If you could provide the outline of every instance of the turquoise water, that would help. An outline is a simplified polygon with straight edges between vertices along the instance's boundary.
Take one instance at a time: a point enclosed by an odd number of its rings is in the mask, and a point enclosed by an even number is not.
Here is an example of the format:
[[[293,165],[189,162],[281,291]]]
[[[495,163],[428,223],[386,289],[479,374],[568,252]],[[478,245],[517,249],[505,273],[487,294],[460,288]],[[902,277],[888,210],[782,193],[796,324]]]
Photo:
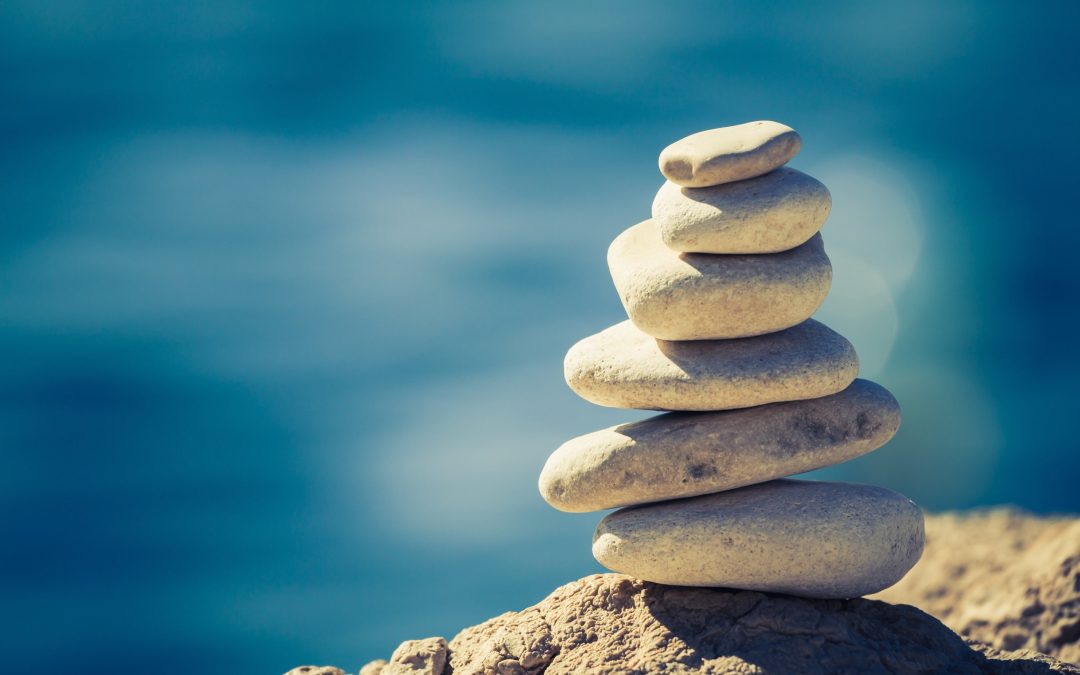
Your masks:
[[[863,375],[890,387],[904,407],[904,425],[892,445],[824,475],[893,486],[932,510],[1013,502],[1039,512],[1080,510],[1080,460],[1072,420],[1080,363],[1074,345],[1080,284],[1074,271],[1078,79],[1074,6],[968,3],[817,3],[773,10],[762,4],[412,4],[395,9],[228,2],[184,4],[14,2],[0,5],[0,138],[0,346],[0,483],[5,667],[81,673],[127,668],[163,673],[278,672],[301,663],[330,662],[353,670],[407,638],[443,634],[538,600],[558,584],[598,570],[588,550],[597,515],[562,515],[545,506],[533,486],[547,453],[574,435],[644,415],[596,408],[576,398],[562,383],[561,358],[572,342],[623,318],[603,260],[607,244],[622,229],[646,217],[660,179],[655,156],[665,144],[691,131],[765,117],[794,125],[806,144],[793,163],[831,188],[835,207],[823,234],[836,271],[833,292],[818,316],[851,339],[862,357]]]

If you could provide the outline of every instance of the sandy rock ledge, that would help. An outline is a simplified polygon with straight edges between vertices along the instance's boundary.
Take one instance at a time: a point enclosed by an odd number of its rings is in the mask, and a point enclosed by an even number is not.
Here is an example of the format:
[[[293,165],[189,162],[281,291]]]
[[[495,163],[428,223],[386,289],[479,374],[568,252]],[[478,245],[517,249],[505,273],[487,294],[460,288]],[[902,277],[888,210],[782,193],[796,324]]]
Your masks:
[[[1014,509],[1001,508],[992,510],[943,514],[926,518],[926,548],[923,558],[900,583],[873,597],[890,602],[911,604],[931,613],[963,637],[984,642],[1004,650],[1028,649],[1045,653],[1067,662],[1080,663],[1080,518],[1039,518]]]
[[[930,616],[912,607],[871,600],[821,601],[752,592],[672,587],[641,582],[619,574],[594,575],[561,587],[539,604],[519,612],[511,612],[460,632],[448,646],[429,652],[432,661],[400,662],[396,651],[389,663],[374,662],[361,671],[366,675],[395,675],[408,672],[428,675],[469,674],[515,675],[589,673],[932,673],[1080,673],[1080,669],[1034,653],[1007,653],[964,640]]]

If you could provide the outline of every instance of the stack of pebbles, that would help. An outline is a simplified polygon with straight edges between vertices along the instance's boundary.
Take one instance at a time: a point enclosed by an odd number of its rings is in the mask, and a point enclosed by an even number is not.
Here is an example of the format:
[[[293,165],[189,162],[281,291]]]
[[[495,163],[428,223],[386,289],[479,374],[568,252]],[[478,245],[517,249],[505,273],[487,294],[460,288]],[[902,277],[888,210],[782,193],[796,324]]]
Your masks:
[[[858,359],[850,342],[810,316],[824,300],[831,283],[831,266],[818,231],[830,212],[831,194],[817,179],[783,165],[799,151],[802,139],[791,128],[774,122],[756,122],[693,134],[662,151],[659,164],[666,179],[653,204],[652,218],[623,232],[609,247],[608,264],[629,319],[575,344],[565,358],[567,384],[580,396],[598,405],[672,412],[570,439],[550,456],[540,478],[540,493],[557,510],[580,512],[620,508],[600,521],[593,539],[593,556],[608,569],[662,584],[740,588],[812,597],[845,598],[876,592],[897,582],[920,558],[924,540],[922,512],[908,499],[885,488],[847,483],[792,480],[785,477],[851,460],[887,443],[899,427],[899,405],[886,389],[857,378]]]

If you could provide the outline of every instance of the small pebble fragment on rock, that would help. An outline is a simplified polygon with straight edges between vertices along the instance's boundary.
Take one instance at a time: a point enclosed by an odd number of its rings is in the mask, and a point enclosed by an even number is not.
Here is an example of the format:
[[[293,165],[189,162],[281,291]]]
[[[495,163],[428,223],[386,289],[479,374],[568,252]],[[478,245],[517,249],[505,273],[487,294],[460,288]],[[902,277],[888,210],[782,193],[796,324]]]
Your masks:
[[[627,320],[580,341],[568,351],[564,363],[565,380],[578,395],[591,402],[609,407],[663,410],[723,410],[827,396],[845,389],[858,374],[858,357],[848,340],[813,319],[786,330],[756,337],[730,340],[671,342],[651,338]]]
[[[383,659],[377,659],[366,664],[360,668],[357,675],[381,675],[387,663],[387,661]]]
[[[542,496],[555,508],[570,512],[586,512],[718,492],[804,472],[850,460],[884,445],[895,434],[900,422],[899,404],[885,388],[865,380],[857,380],[838,394],[801,401],[778,403],[730,411],[669,413],[635,423],[616,426],[569,440],[550,456],[538,480]]]
[[[757,178],[705,188],[685,188],[669,181],[660,188],[653,202],[652,215],[664,243],[675,251],[719,254],[770,253],[788,250],[804,243],[818,231],[829,215],[832,200],[828,189],[819,181],[794,169],[784,167]]]
[[[593,554],[608,569],[652,582],[684,586],[712,586],[782,593],[813,598],[852,598],[879,591],[897,582],[919,559],[924,545],[923,515],[917,506],[901,495],[878,486],[784,479],[699,497],[626,508],[607,515],[598,526],[594,535]]]
[[[832,269],[819,234],[794,249],[780,253],[757,255],[717,255],[675,252],[663,244],[654,221],[648,220],[631,227],[616,238],[609,248],[607,260],[615,286],[630,319],[644,332],[654,337],[667,340],[702,340],[747,337],[784,330],[809,318],[825,299],[831,285]]]
[[[333,666],[300,666],[289,671],[284,675],[346,675],[345,671]]]
[[[698,132],[673,143],[662,151],[659,158],[660,171],[668,180],[686,187],[699,188],[748,179],[765,174],[783,165],[798,153],[801,147],[801,137],[788,126],[773,121],[756,121],[748,123]]]
[[[448,650],[446,639],[439,637],[433,637],[424,639],[405,641],[396,648],[387,664],[378,671],[379,675],[441,675],[447,662]]]

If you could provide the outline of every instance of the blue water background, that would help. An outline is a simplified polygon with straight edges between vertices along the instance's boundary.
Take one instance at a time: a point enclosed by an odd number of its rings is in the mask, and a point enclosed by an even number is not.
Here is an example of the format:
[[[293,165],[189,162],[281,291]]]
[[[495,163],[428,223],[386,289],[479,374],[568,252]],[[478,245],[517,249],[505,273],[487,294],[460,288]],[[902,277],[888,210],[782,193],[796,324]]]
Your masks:
[[[0,2],[0,591],[4,671],[16,672],[276,673],[303,662],[335,663],[353,670],[407,638],[443,634],[538,600],[556,585],[599,570],[588,549],[597,514],[567,515],[547,508],[534,487],[547,453],[572,436],[643,415],[598,408],[576,398],[562,382],[562,357],[571,343],[624,317],[605,267],[606,244],[622,229],[649,216],[659,149],[687,132],[762,118],[784,121],[802,132],[805,148],[793,163],[831,187],[835,210],[823,233],[835,267],[834,289],[818,317],[851,338],[862,358],[863,374],[891,388],[904,408],[903,428],[890,446],[823,475],[892,486],[932,510],[1015,503],[1038,512],[1080,511],[1080,456],[1076,428],[1080,283],[1076,205],[1080,67],[1076,3],[938,2],[528,3],[14,2]]]

